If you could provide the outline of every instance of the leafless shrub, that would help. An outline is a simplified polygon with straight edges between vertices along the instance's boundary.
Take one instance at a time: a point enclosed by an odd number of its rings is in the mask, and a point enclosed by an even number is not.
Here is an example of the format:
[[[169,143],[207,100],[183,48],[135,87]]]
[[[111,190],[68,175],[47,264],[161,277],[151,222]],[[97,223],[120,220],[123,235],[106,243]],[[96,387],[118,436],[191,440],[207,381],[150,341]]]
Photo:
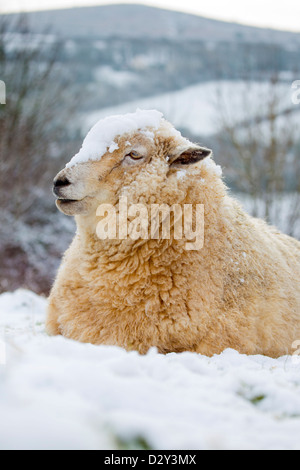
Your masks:
[[[53,177],[61,167],[65,159],[69,157],[72,146],[67,131],[74,113],[78,100],[73,91],[67,69],[60,60],[60,44],[56,37],[47,32],[37,35],[32,32],[26,18],[22,16],[13,23],[4,17],[0,17],[0,79],[6,83],[6,105],[0,105],[0,212],[1,219],[0,236],[0,291],[17,288],[21,286],[45,293],[49,290],[56,267],[56,262],[61,255],[63,235],[56,225],[54,202],[51,197],[51,188]]]
[[[299,237],[300,211],[300,157],[299,127],[296,114],[299,110],[293,105],[289,95],[290,85],[281,83],[278,73],[273,73],[270,77],[259,82],[245,80],[242,87],[237,87],[237,94],[233,97],[226,97],[222,89],[218,90],[218,96],[217,103],[220,128],[220,143],[228,171],[238,190],[250,196],[251,203],[248,207],[254,216],[259,216],[266,219],[270,223],[278,225],[290,235]]]

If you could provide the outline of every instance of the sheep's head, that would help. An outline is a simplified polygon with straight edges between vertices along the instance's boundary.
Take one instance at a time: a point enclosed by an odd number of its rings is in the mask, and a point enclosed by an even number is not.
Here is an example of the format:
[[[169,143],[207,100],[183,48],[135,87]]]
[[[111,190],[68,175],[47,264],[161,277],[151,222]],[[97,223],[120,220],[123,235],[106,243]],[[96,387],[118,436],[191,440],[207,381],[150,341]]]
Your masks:
[[[57,208],[67,215],[89,215],[96,212],[99,205],[104,203],[117,204],[120,196],[126,195],[131,202],[158,203],[168,203],[173,201],[164,200],[172,193],[172,199],[178,188],[178,177],[176,183],[176,173],[195,166],[199,162],[211,155],[211,151],[198,145],[193,144],[186,139],[156,111],[138,111],[132,114],[107,118],[97,123],[87,136],[80,151],[54,180],[54,193],[57,198]]]

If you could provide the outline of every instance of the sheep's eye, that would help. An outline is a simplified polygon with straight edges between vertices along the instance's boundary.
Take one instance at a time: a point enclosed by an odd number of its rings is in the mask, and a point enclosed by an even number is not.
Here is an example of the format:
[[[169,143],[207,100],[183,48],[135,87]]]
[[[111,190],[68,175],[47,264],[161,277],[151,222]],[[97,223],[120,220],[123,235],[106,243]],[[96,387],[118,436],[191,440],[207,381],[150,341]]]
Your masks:
[[[138,160],[143,158],[143,156],[138,153],[139,152],[133,151],[131,152],[126,156],[129,157],[135,160]]]

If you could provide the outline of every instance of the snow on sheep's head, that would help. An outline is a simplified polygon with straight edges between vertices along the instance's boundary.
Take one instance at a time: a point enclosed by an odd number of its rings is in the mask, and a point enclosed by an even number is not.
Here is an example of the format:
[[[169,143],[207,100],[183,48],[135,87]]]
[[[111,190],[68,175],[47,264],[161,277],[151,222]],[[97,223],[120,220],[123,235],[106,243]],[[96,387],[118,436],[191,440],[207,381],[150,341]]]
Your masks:
[[[137,112],[120,116],[112,116],[100,121],[91,129],[84,141],[80,151],[54,179],[54,193],[57,198],[57,208],[67,215],[85,215],[96,214],[98,205],[106,203],[116,205],[121,196],[126,196],[133,202],[169,203],[176,202],[176,190],[182,196],[180,185],[189,171],[197,163],[210,156],[211,151],[190,142],[186,139],[157,111],[145,111],[137,110]],[[168,201],[168,195],[174,201]]]

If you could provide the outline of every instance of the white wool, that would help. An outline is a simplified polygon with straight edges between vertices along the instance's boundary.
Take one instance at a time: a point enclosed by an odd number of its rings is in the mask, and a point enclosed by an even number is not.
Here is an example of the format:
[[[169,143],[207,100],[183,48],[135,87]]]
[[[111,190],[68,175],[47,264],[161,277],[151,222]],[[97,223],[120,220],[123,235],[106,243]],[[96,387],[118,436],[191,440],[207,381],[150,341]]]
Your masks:
[[[210,157],[203,160],[203,165],[208,169],[215,173],[217,177],[218,176],[221,177],[223,172],[221,166],[217,165]]]
[[[177,171],[177,178],[178,180],[182,180],[186,177],[187,171],[185,170],[181,170]]]
[[[83,144],[80,150],[65,167],[69,168],[80,163],[84,163],[91,160],[100,160],[104,154],[108,151],[111,153],[119,147],[115,141],[116,137],[127,133],[131,133],[138,130],[145,131],[149,128],[157,130],[160,126],[163,114],[155,110],[143,110],[137,109],[136,113],[131,113],[127,114],[110,116],[99,121],[89,132],[83,142]],[[153,137],[153,133],[148,132],[147,135]]]

